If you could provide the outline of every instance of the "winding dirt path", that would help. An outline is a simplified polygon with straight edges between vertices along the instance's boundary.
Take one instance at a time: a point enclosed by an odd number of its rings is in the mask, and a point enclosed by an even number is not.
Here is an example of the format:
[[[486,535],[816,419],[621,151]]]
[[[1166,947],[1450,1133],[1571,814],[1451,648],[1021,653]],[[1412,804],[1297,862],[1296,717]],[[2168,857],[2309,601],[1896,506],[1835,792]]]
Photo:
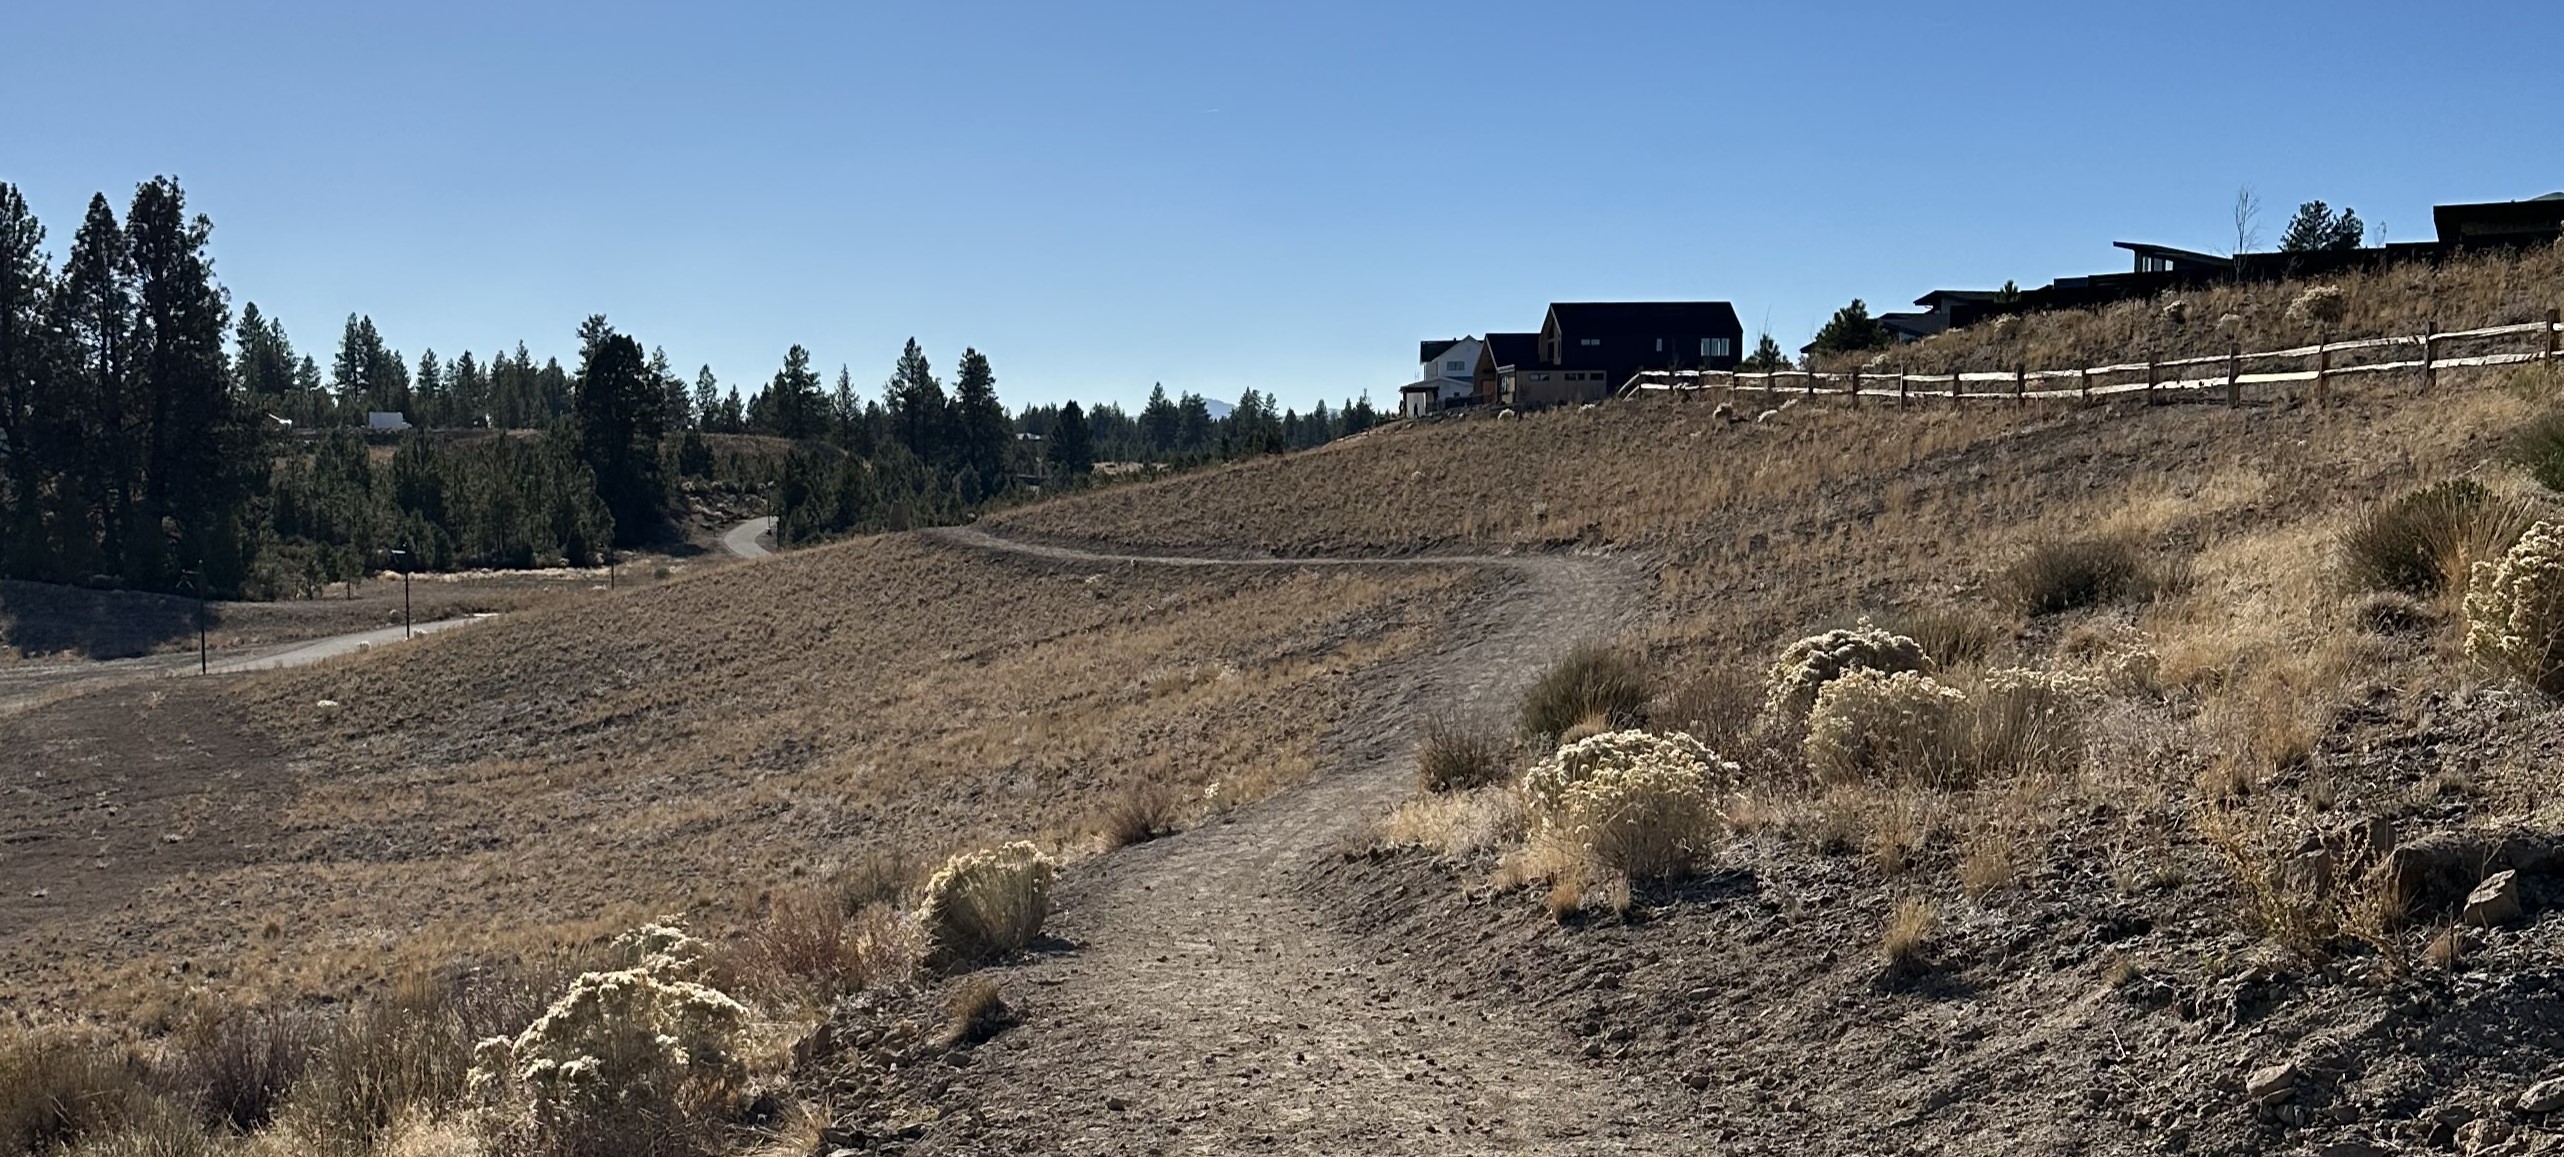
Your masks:
[[[1093,564],[1201,567],[1456,566],[1495,568],[1510,577],[1504,597],[1462,614],[1447,648],[1383,671],[1365,692],[1369,727],[1328,737],[1329,766],[1310,782],[1194,830],[1083,863],[1062,878],[1049,932],[1076,946],[996,974],[1027,1022],[984,1048],[952,1088],[977,1124],[952,1150],[998,1153],[1598,1153],[1699,1151],[1698,1126],[1667,1110],[1677,1099],[1623,1086],[1608,1070],[1576,1059],[1553,1029],[1484,1014],[1437,985],[1430,959],[1373,957],[1344,932],[1309,870],[1367,835],[1373,822],[1409,789],[1417,720],[1445,710],[1496,725],[1548,663],[1577,642],[1621,634],[1635,616],[1634,578],[1610,559],[1550,555],[1318,560],[1235,560],[1118,554],[1013,542],[973,528],[930,532],[957,545]]]

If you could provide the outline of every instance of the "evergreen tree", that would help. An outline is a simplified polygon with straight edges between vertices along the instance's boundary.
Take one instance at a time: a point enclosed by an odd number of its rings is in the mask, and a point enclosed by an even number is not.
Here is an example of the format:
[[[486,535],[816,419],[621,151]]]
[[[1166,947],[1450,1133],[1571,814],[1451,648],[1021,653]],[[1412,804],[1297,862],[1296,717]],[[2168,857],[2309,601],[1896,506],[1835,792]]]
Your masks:
[[[947,422],[947,399],[920,346],[913,337],[907,341],[884,392],[884,406],[893,437],[922,462],[933,463],[945,460],[944,432]]]
[[[1093,464],[1093,451],[1091,431],[1084,413],[1076,402],[1070,401],[1061,408],[1048,445],[1048,460],[1053,470],[1071,479],[1090,474]]]
[[[710,366],[706,364],[700,367],[694,384],[691,403],[695,413],[694,423],[698,428],[708,431],[720,430],[721,404],[718,380]]]
[[[54,440],[41,426],[46,406],[45,389],[51,382],[50,342],[44,322],[52,280],[42,248],[45,232],[15,185],[0,182],[0,575],[43,577],[48,556],[42,498],[46,490],[43,443]]]
[[[1788,366],[1788,360],[1771,334],[1765,331],[1760,337],[1754,352],[1743,361],[1741,369],[1759,372],[1769,372]]]
[[[2341,251],[2360,248],[2366,228],[2354,211],[2346,206],[2335,214],[2323,200],[2313,200],[2301,205],[2285,230],[2279,248],[2286,253]]]
[[[1811,348],[1818,354],[1843,353],[1882,348],[1892,343],[1893,339],[1884,326],[1871,316],[1864,301],[1856,298],[1846,307],[1839,309],[1815,337]]]
[[[648,364],[648,373],[658,394],[661,411],[660,427],[663,432],[670,433],[690,430],[694,425],[692,404],[687,384],[675,370],[661,347],[653,347]]]
[[[974,349],[967,349],[959,362],[952,413],[958,469],[968,484],[964,492],[968,502],[1004,491],[1010,483],[1009,463],[1015,439],[1011,423],[996,393],[993,369],[986,357]]]
[[[852,382],[850,369],[842,363],[829,399],[828,410],[828,423],[832,438],[841,446],[851,450],[855,445],[858,430],[863,418],[862,402]]]
[[[825,433],[824,408],[820,379],[811,368],[808,350],[797,344],[788,349],[784,364],[761,395],[752,402],[749,419],[750,426],[783,437],[797,440],[816,438]]]
[[[146,415],[137,391],[133,352],[138,323],[133,265],[122,226],[103,194],[93,196],[57,284],[49,326],[63,341],[52,402],[56,426],[64,435],[57,501],[57,573],[73,578],[97,573],[101,560],[110,568],[122,565],[127,535],[138,519]],[[93,520],[102,536],[91,534]]]
[[[144,521],[152,533],[128,536],[127,581],[165,587],[179,566],[199,568],[199,581],[217,590],[236,589],[249,560],[238,519],[250,482],[260,476],[255,426],[244,422],[232,399],[224,338],[231,322],[225,297],[214,282],[208,246],[212,223],[202,215],[187,216],[183,192],[173,179],[161,177],[139,186],[128,214],[127,231],[139,302],[138,357],[148,422]],[[157,531],[165,522],[175,533],[175,541],[163,545]]]
[[[488,425],[488,387],[485,375],[468,349],[456,359],[449,372],[447,385],[449,420],[452,424],[468,427]]]
[[[440,426],[449,424],[446,415],[446,370],[433,349],[429,348],[420,356],[411,385],[411,401],[417,422],[420,426]]]
[[[1177,445],[1182,417],[1177,406],[1164,391],[1162,383],[1157,383],[1153,388],[1140,416],[1140,422],[1145,442],[1152,458],[1161,457],[1173,451]]]
[[[398,412],[407,414],[410,410],[408,373],[398,352],[387,347],[370,318],[350,314],[343,328],[339,350],[332,364],[330,387],[353,417],[361,419],[364,411]]]
[[[1182,394],[1178,406],[1178,420],[1176,448],[1184,453],[1200,453],[1210,449],[1215,437],[1213,421],[1206,402],[1200,395],[1188,391]]]
[[[592,315],[579,329],[583,349],[575,388],[578,458],[594,476],[597,495],[613,519],[615,542],[631,546],[647,540],[664,522],[665,489],[659,471],[665,389],[652,375],[638,341],[614,330],[602,315]]]
[[[1344,412],[1343,435],[1348,436],[1362,432],[1378,425],[1379,415],[1365,391],[1355,402],[1348,404]]]

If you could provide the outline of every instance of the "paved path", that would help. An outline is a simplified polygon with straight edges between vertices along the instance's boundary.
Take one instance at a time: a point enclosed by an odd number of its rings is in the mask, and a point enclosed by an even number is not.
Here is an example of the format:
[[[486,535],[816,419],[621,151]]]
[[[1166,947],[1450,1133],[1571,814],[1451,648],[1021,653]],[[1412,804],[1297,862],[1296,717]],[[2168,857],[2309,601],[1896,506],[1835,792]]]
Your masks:
[[[1028,1017],[955,1081],[984,1127],[972,1138],[936,1139],[961,1153],[1597,1153],[1702,1151],[1701,1122],[1682,1119],[1662,1090],[1633,1090],[1567,1053],[1555,1030],[1455,1004],[1432,982],[1430,962],[1376,960],[1345,932],[1331,897],[1313,891],[1313,868],[1355,841],[1410,788],[1418,719],[1456,708],[1498,726],[1537,675],[1574,644],[1627,630],[1638,585],[1610,559],[1548,555],[1300,561],[1132,555],[1017,543],[974,528],[941,528],[927,537],[962,546],[1094,564],[1199,567],[1483,567],[1505,572],[1512,581],[1482,604],[1462,611],[1440,651],[1372,673],[1362,720],[1327,738],[1332,764],[1310,782],[1179,835],[1084,862],[1061,878],[1049,932],[1078,946],[994,973]]]
[[[192,650],[104,661],[40,662],[0,667],[0,714],[137,679],[199,674],[199,657]],[[405,640],[405,628],[394,626],[211,655],[209,673],[216,675],[296,667]],[[437,633],[496,616],[473,615],[415,624],[414,631],[418,635]]]
[[[774,517],[767,516],[745,520],[722,535],[721,542],[725,550],[738,558],[751,559],[766,556],[773,552],[764,544],[773,531]]]

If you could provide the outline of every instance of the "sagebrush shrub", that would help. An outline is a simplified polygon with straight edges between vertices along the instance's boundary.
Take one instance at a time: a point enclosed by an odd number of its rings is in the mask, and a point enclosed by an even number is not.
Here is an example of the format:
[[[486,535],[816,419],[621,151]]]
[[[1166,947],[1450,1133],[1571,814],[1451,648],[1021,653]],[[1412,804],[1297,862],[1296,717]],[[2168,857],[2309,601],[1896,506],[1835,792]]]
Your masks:
[[[2033,615],[2052,613],[2108,602],[2143,590],[2147,584],[2143,554],[2135,542],[2122,536],[2050,540],[2034,544],[2005,571],[2001,584],[2021,610]]]
[[[1765,716],[1784,722],[1804,719],[1824,686],[1854,670],[1866,670],[1888,673],[1925,670],[1933,660],[1913,638],[1889,632],[1863,617],[1853,628],[1837,629],[1800,639],[1786,647],[1766,679]]]
[[[1964,751],[1967,695],[1918,672],[1857,669],[1823,685],[1810,711],[1804,749],[1809,765],[1823,781],[1851,782],[1950,784],[1965,777]]]
[[[1033,940],[1047,916],[1055,868],[1053,861],[1028,843],[1016,842],[999,848],[955,855],[928,881],[915,919],[928,945],[928,967],[947,969],[964,967],[1020,950]]]
[[[699,980],[703,945],[668,925],[650,925],[617,943],[635,963],[626,969],[583,973],[536,1021],[514,1037],[491,1037],[477,1045],[470,1081],[507,1112],[511,1147],[542,1153],[598,1155],[702,1150],[745,1076],[739,1055],[749,1014],[743,1005]]]
[[[1735,778],[1738,769],[1686,734],[1659,735],[1626,730],[1600,734],[1560,748],[1527,772],[1521,788],[1533,834],[1576,846],[1597,865],[1636,877],[1672,876],[1690,867],[1718,825],[1717,799],[1720,788]]]
[[[2564,528],[2541,521],[2526,532],[2499,560],[2476,564],[2464,605],[2467,628],[2465,648],[2468,655],[2549,693],[2564,694]]]
[[[2348,305],[2347,295],[2340,287],[2329,285],[2317,285],[2306,288],[2293,299],[2285,312],[2286,319],[2293,322],[2328,327],[2338,323],[2346,316]]]
[[[1520,713],[1520,729],[1525,736],[1560,737],[1588,718],[1598,716],[1617,728],[1641,723],[1651,694],[1646,671],[1639,659],[1621,650],[1597,644],[1580,645],[1551,667],[1526,695]]]
[[[2526,505],[2497,495],[2473,480],[2457,479],[2413,491],[2392,503],[2370,510],[2344,534],[2340,544],[2343,579],[2358,589],[2394,591],[2426,598],[2468,581],[2474,563],[2501,556],[2534,519]]]

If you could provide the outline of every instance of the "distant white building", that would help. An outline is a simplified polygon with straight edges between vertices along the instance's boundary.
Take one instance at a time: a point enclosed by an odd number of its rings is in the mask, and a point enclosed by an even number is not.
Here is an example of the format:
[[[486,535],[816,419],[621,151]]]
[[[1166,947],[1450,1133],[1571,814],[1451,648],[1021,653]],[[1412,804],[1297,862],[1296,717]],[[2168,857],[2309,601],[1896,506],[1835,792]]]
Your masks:
[[[386,412],[368,411],[367,416],[367,430],[374,432],[397,432],[411,429],[410,424],[400,412]]]
[[[1417,380],[1400,388],[1400,416],[1415,417],[1450,406],[1471,404],[1477,397],[1476,370],[1483,342],[1475,336],[1461,339],[1430,340],[1420,343],[1420,366]]]

